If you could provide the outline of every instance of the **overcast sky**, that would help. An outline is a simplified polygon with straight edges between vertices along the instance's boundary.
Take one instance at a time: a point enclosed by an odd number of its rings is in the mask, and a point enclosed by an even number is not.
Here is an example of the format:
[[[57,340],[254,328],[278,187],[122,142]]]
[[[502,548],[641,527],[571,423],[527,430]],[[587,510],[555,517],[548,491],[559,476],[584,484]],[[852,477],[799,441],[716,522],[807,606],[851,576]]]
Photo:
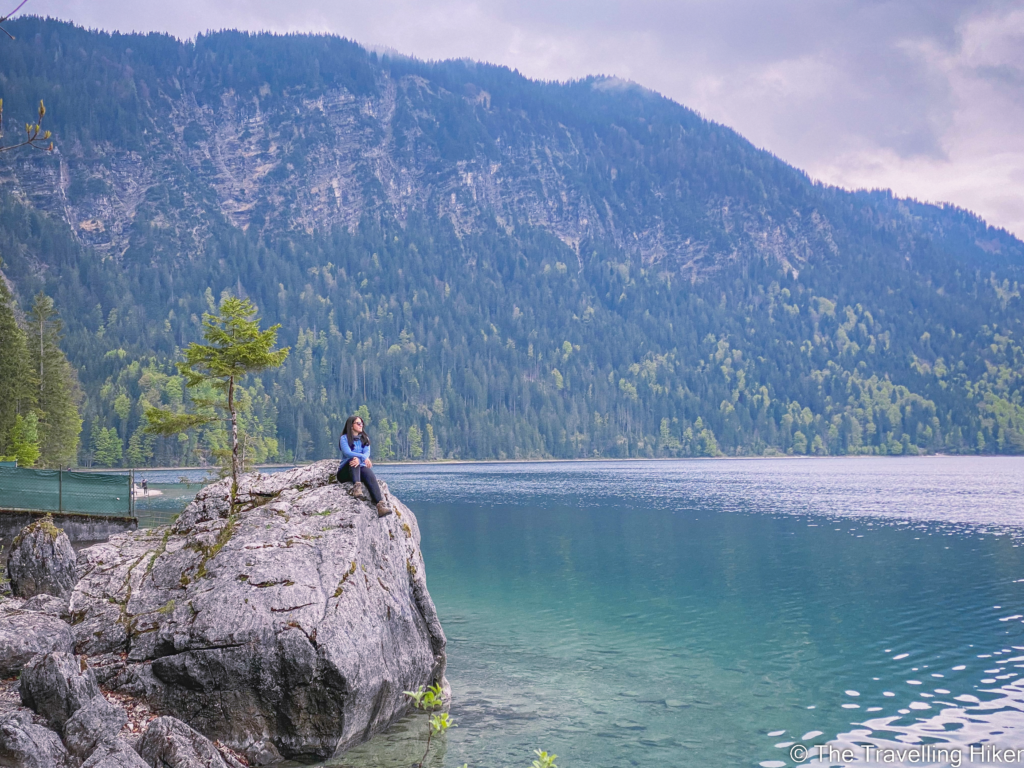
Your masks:
[[[424,59],[467,58],[505,64],[533,78],[564,80],[592,74],[617,75],[658,91],[729,127],[818,179],[850,188],[885,187],[926,201],[951,201],[1024,238],[1024,0],[557,0],[307,0],[294,4],[273,0],[31,0],[23,12],[60,17],[88,27],[126,31],[165,31],[182,38],[217,29],[333,32],[369,46],[387,47]]]

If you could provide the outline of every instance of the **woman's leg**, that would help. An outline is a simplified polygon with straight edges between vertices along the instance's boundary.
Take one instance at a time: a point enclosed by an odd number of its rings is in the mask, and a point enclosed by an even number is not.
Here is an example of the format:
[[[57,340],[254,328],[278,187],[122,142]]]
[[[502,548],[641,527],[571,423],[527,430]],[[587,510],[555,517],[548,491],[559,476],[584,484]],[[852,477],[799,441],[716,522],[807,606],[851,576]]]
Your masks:
[[[358,480],[353,480],[351,472],[352,468],[348,463],[348,461],[343,461],[339,466],[337,477],[339,483],[354,482],[358,482]]]
[[[375,505],[383,498],[378,484],[372,469],[368,467],[361,467],[357,469],[361,471],[362,481],[369,492],[373,504]]]

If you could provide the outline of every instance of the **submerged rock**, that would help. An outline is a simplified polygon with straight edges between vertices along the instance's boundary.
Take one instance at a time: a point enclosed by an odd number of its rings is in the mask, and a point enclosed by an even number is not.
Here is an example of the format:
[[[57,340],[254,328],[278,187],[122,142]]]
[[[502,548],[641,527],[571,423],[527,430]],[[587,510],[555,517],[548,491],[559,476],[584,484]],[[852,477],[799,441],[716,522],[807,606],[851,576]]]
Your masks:
[[[105,686],[145,699],[156,711],[173,714],[207,736],[225,742],[258,764],[285,757],[328,757],[382,731],[409,708],[402,691],[444,681],[446,641],[427,589],[415,515],[392,497],[395,514],[379,520],[375,507],[347,495],[350,485],[331,484],[337,463],[329,461],[272,475],[248,474],[240,478],[234,512],[229,499],[230,479],[204,488],[172,527],[120,534],[79,554],[82,577],[72,595],[70,609],[79,653],[103,654]]]
[[[13,541],[7,563],[7,569],[13,595],[27,599],[40,594],[47,594],[67,600],[76,582],[76,555],[67,535],[54,525],[52,517],[48,515],[26,527]]]

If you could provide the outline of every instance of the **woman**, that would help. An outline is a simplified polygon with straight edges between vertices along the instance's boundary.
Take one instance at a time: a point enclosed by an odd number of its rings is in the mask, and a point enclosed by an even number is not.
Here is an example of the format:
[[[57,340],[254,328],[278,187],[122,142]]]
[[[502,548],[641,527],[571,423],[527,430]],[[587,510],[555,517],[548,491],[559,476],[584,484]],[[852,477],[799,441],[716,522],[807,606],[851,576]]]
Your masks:
[[[383,517],[391,513],[391,508],[383,498],[372,468],[370,457],[370,438],[365,434],[363,420],[358,416],[351,416],[346,421],[343,433],[339,439],[339,447],[344,457],[338,471],[338,482],[354,482],[350,495],[363,498],[368,490],[372,502],[377,508],[378,517]]]

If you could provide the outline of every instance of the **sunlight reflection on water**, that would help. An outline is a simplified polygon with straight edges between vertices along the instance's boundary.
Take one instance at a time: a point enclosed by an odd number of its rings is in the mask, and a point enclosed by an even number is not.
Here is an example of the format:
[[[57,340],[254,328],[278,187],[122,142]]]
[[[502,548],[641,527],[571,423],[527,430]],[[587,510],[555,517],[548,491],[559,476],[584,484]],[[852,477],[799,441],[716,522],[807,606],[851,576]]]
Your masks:
[[[853,459],[381,465],[379,474],[419,517],[430,588],[447,635],[455,728],[430,757],[432,766],[528,766],[536,746],[557,752],[562,768],[794,766],[789,752],[795,745],[994,744],[1024,747],[1024,623],[1024,458],[858,458]],[[423,718],[408,717],[387,732],[324,765],[358,768],[407,768],[423,754]]]

